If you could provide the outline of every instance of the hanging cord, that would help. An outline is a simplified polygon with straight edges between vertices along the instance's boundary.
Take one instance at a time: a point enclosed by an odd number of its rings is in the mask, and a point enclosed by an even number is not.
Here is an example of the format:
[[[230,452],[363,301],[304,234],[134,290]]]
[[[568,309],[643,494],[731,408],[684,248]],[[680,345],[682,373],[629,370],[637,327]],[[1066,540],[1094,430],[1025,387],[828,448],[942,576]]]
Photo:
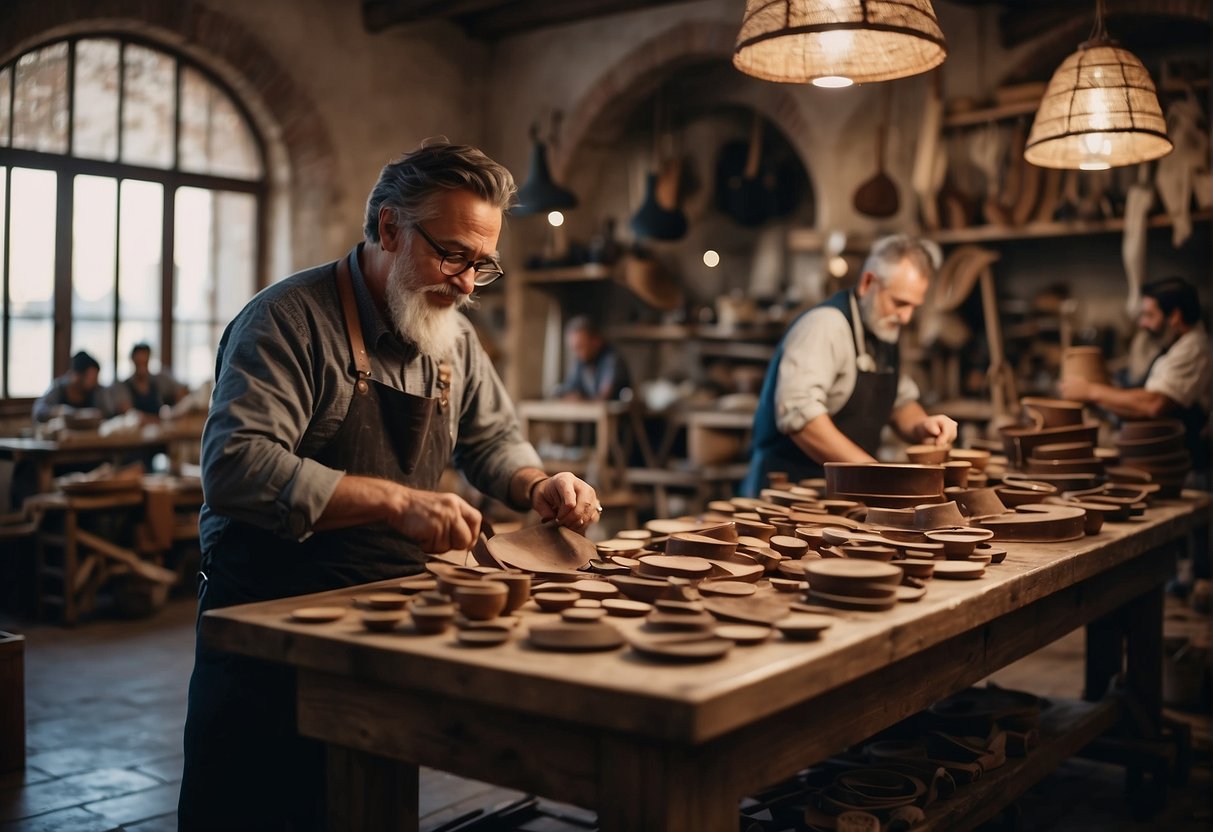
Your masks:
[[[1108,35],[1104,23],[1104,0],[1096,0],[1096,7],[1095,16],[1092,29],[1087,42],[1100,42],[1108,40]]]

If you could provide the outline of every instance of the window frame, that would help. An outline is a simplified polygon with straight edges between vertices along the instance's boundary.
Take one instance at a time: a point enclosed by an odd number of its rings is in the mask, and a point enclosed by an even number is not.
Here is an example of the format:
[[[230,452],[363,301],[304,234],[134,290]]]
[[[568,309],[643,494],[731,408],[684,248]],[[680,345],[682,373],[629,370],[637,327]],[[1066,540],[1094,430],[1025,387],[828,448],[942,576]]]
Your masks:
[[[206,66],[170,46],[126,32],[99,30],[39,41],[0,65],[0,70],[8,69],[8,104],[6,145],[0,146],[0,166],[4,180],[2,217],[7,224],[12,216],[12,168],[33,168],[57,173],[54,257],[53,324],[53,374],[56,378],[68,370],[72,346],[72,288],[74,189],[75,176],[82,174],[116,179],[121,203],[121,181],[132,178],[162,185],[160,364],[172,367],[175,251],[175,207],[178,188],[185,187],[250,194],[256,201],[251,294],[264,288],[268,247],[269,157],[267,144],[246,104],[224,80]],[[185,171],[180,168],[182,109],[182,72],[186,67],[197,72],[225,96],[244,121],[254,144],[261,170],[258,180]],[[125,52],[132,45],[156,51],[174,59],[174,78],[171,164],[164,169],[122,161]],[[60,43],[67,43],[67,152],[62,154],[11,147],[16,86],[16,65],[23,56]],[[117,40],[119,47],[117,152],[114,162],[73,155],[77,44],[83,40]],[[9,303],[11,234],[6,231],[0,251],[0,342],[6,357],[10,350],[11,314]],[[33,399],[8,397],[8,360],[0,361],[0,412],[7,403],[29,402]],[[113,350],[116,360],[120,320],[118,301],[113,310]],[[122,377],[118,364],[115,369],[115,380]]]

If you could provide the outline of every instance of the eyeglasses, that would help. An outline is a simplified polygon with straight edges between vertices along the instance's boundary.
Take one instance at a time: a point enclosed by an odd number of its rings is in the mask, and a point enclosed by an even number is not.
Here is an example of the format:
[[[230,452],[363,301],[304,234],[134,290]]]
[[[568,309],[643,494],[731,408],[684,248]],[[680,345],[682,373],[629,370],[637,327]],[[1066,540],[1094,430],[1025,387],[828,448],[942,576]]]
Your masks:
[[[412,223],[419,233],[441,258],[440,269],[445,276],[454,277],[463,274],[470,266],[474,271],[473,285],[480,287],[488,285],[504,275],[504,271],[498,259],[490,256],[472,262],[463,252],[453,252],[443,247],[418,223]]]

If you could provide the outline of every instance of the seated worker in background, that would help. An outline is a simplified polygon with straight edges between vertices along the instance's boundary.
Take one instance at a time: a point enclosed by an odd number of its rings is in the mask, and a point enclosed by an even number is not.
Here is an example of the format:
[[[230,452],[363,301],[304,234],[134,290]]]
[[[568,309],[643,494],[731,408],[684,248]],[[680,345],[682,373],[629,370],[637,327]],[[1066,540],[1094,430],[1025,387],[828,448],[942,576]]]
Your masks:
[[[607,343],[597,326],[586,316],[576,316],[568,321],[565,327],[566,346],[575,359],[566,378],[555,391],[558,397],[567,400],[609,401],[620,398],[620,392],[631,384],[626,364],[614,347]]]
[[[839,292],[791,322],[768,367],[754,421],[752,462],[740,492],[755,497],[768,483],[768,472],[786,472],[792,482],[823,475],[825,462],[872,462],[879,447],[882,428],[890,423],[907,442],[950,445],[957,435],[957,423],[945,415],[928,416],[918,401],[919,387],[901,371],[898,341],[902,330],[922,303],[941,257],[936,244],[906,235],[893,235],[874,242],[855,288]]]
[[[91,355],[84,351],[79,351],[71,357],[68,372],[54,380],[48,390],[34,403],[32,416],[35,422],[44,423],[56,416],[67,415],[81,409],[99,409],[106,418],[113,415],[113,408],[105,391],[98,384],[100,365]]]
[[[1209,456],[1208,424],[1212,397],[1210,347],[1208,333],[1201,319],[1200,301],[1195,286],[1181,278],[1169,277],[1144,285],[1137,325],[1162,341],[1163,349],[1150,366],[1142,386],[1124,389],[1079,379],[1066,379],[1059,383],[1059,394],[1067,399],[1095,404],[1124,419],[1176,418],[1184,423],[1194,469],[1207,487]]]
[[[122,413],[132,409],[159,418],[162,407],[176,404],[188,391],[187,387],[179,382],[163,369],[157,373],[151,373],[149,367],[151,348],[149,344],[140,342],[131,348],[130,357],[134,370],[134,374],[114,386],[115,405]]]

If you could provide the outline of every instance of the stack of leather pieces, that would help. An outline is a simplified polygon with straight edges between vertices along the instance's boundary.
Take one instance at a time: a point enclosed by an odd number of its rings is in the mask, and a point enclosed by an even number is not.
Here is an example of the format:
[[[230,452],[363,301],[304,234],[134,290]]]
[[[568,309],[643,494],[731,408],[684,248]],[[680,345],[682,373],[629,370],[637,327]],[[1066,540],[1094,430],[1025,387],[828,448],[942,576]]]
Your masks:
[[[868,463],[826,463],[824,467],[828,498],[856,501],[870,507],[902,508],[943,501],[945,468],[941,465],[931,465]]]
[[[1185,479],[1191,467],[1191,460],[1186,447],[1184,425],[1178,420],[1165,419],[1146,421],[1124,422],[1115,440],[1122,465],[1148,474],[1151,480],[1161,486],[1160,497],[1178,497]]]

